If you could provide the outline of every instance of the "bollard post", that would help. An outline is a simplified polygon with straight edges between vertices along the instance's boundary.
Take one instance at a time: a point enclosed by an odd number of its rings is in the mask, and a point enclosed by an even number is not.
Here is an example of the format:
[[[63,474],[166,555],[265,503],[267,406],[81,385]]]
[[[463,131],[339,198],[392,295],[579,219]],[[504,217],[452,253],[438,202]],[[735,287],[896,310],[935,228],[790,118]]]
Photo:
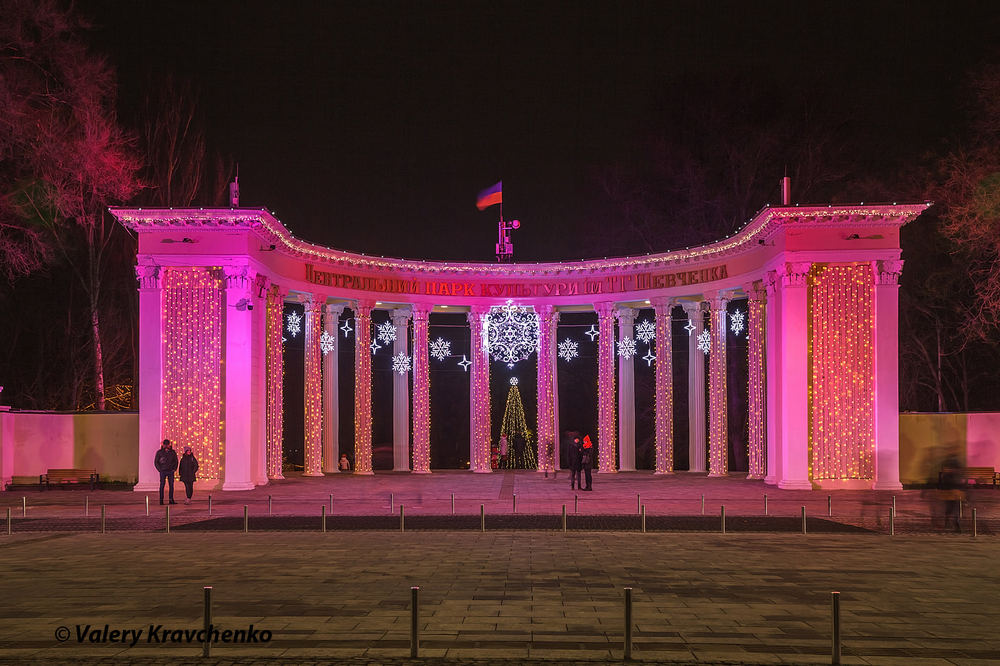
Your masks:
[[[578,495],[574,495],[574,514],[578,514],[579,512],[578,507],[579,499]]]
[[[243,527],[244,527],[243,531],[244,533],[248,533],[248,505],[244,505],[244,523]]]
[[[973,538],[977,537],[977,509],[972,507],[972,536]]]
[[[106,505],[102,504],[101,509],[101,533],[106,533]]]
[[[455,494],[451,492],[451,512],[453,516],[455,513]]]
[[[149,514],[149,499],[148,494],[145,498],[145,503],[146,515],[148,518]]]
[[[394,493],[390,493],[390,514],[394,512]]]
[[[701,499],[701,514],[705,516],[705,498],[704,494],[702,494]]]
[[[721,521],[721,533],[725,534],[726,532],[725,506],[721,505],[720,509]]]
[[[642,533],[646,533],[646,514],[645,505],[641,505],[641,529]]]
[[[170,534],[170,506],[166,504],[165,511],[165,521],[166,533]]]
[[[11,510],[9,506],[7,509],[7,534],[10,535],[12,534],[12,529]]]
[[[400,521],[400,532],[405,532],[404,521],[404,505],[401,504],[399,513]]]
[[[332,514],[334,510],[334,506],[333,501],[334,503],[333,497],[333,493],[329,494],[329,508],[330,514]]]
[[[272,496],[268,494],[268,515],[271,516],[272,514]]]
[[[22,497],[22,517],[26,518],[26,497]]]
[[[637,492],[637,513],[641,513],[641,494]]]
[[[894,526],[895,512],[895,508],[893,505],[890,509],[890,536],[894,536]]]
[[[801,510],[801,530],[802,534],[807,534],[806,513],[806,507],[802,505]]]
[[[768,503],[767,494],[764,494],[763,499],[764,497],[764,515],[767,516],[768,514]]]
[[[485,532],[485,505],[481,503],[481,532]]]
[[[208,515],[211,516],[212,514],[212,496],[208,494]]]
[[[624,641],[624,660],[629,662],[632,658],[632,587],[624,587],[625,594]]]
[[[894,494],[892,497],[892,513],[895,514],[896,510],[896,497]]]
[[[832,609],[832,645],[831,664],[838,665],[841,663],[841,649],[840,626],[840,593],[836,591],[831,593]]]
[[[326,521],[326,506],[322,504],[321,509],[321,530],[324,534],[327,530]]]
[[[964,504],[963,500],[959,499],[959,520],[965,519],[964,518]]]
[[[410,643],[410,657],[414,659],[418,658],[419,654],[419,630],[418,619],[419,615],[418,606],[418,600],[419,586],[411,586],[411,620]]]
[[[828,495],[828,517],[832,517],[832,495]]]
[[[211,637],[212,613],[211,604],[211,600],[212,586],[204,586],[204,623],[205,640],[203,644],[203,657],[210,657]]]
[[[89,497],[88,495],[85,499],[85,517],[89,517]]]
[[[564,503],[562,506],[562,531],[565,532],[567,531],[566,505]]]
[[[516,515],[517,507],[517,498],[516,494],[512,494],[512,513]]]

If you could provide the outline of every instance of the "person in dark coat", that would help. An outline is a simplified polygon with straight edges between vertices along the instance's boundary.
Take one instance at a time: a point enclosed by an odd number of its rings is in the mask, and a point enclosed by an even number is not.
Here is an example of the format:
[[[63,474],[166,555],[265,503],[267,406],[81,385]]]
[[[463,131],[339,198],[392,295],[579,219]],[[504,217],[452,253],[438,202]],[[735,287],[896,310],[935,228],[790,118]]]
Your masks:
[[[570,443],[567,451],[568,465],[571,472],[571,488],[583,489],[581,481],[582,453],[582,443],[579,437],[574,437]]]
[[[179,478],[185,486],[186,497],[185,504],[191,504],[191,500],[193,493],[193,484],[196,478],[196,473],[199,467],[198,461],[193,454],[190,446],[184,446],[184,452],[179,463]]]
[[[583,441],[581,459],[581,466],[586,483],[586,485],[583,490],[588,491],[592,491],[592,476],[591,471],[596,451],[588,434]]]
[[[177,469],[178,465],[177,453],[173,450],[171,441],[168,439],[164,439],[160,448],[157,452],[154,459],[154,465],[160,476],[159,495],[160,504],[164,505],[164,484],[169,481],[169,504],[175,504],[174,497],[174,473]]]

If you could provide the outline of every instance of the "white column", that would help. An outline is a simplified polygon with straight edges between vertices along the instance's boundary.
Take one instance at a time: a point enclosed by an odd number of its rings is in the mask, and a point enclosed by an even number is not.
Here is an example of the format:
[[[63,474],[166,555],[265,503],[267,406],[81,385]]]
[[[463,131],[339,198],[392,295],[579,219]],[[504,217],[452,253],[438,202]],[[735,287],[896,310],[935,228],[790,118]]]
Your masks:
[[[393,454],[394,464],[393,471],[410,471],[410,442],[409,393],[409,373],[401,374],[393,371]],[[409,308],[400,308],[392,311],[391,318],[395,328],[396,336],[393,345],[394,356],[400,354],[408,355],[408,322],[411,315]]]
[[[253,424],[252,429],[252,478],[256,486],[268,485],[269,481],[267,474],[267,385],[266,381],[267,365],[266,333],[267,301],[265,294],[268,284],[267,278],[262,275],[257,275],[252,290],[253,309],[252,317],[253,337],[252,366],[253,378],[252,401]]]
[[[780,434],[780,465],[778,487],[784,489],[811,489],[808,462],[809,447],[808,388],[808,276],[812,264],[808,262],[787,262],[780,274],[781,299],[780,322],[781,336],[779,352],[781,358],[779,382],[780,402],[779,422]]]
[[[704,329],[704,319],[700,302],[686,302],[681,304],[693,328],[689,334],[688,347],[689,359],[688,394],[689,418],[689,472],[706,472],[705,392],[705,365],[704,353],[698,349],[698,337]]]
[[[225,331],[224,383],[225,391],[224,465],[223,491],[251,490],[255,487],[251,475],[251,426],[252,422],[251,403],[252,373],[251,367],[252,351],[252,311],[246,306],[251,303],[251,288],[254,277],[247,265],[223,266],[225,285],[224,327]]]
[[[619,388],[618,392],[619,442],[619,471],[635,471],[635,407],[634,384],[634,356],[619,357],[618,368],[618,378]],[[632,308],[619,308],[616,312],[619,330],[618,336],[619,342],[626,338],[633,339],[635,318],[638,311]]]
[[[138,406],[139,410],[138,445],[138,482],[134,488],[135,492],[149,492],[158,490],[159,476],[153,465],[154,458],[162,440],[162,427],[163,339],[163,311],[162,270],[160,266],[136,265],[136,274],[139,284],[139,329]],[[8,442],[7,447],[12,449],[14,443]]]
[[[725,476],[728,472],[728,424],[727,355],[728,323],[727,310],[728,298],[717,295],[709,299],[711,329],[710,327],[711,343],[709,389],[709,477]]]
[[[904,264],[901,260],[874,261],[874,345],[875,394],[874,398],[875,478],[873,490],[902,490],[899,476],[899,421],[898,386],[898,280]]]
[[[324,309],[323,331],[333,339],[333,348],[324,355],[322,363],[323,369],[323,473],[334,473],[338,471],[339,455],[339,344],[338,336],[339,318],[345,308],[344,304],[327,304]]]
[[[594,308],[598,315],[598,326],[599,330],[598,347],[598,471],[602,473],[617,473],[617,451],[615,421],[615,402],[616,398],[615,383],[615,336],[613,324],[614,304],[610,302],[594,303]]]
[[[766,454],[767,458],[765,484],[776,485],[780,476],[781,465],[779,452],[781,447],[779,420],[780,410],[780,388],[781,365],[780,342],[781,338],[780,315],[781,296],[780,279],[776,271],[769,271],[765,277],[764,284],[767,296],[765,306],[765,381],[766,389],[765,412]]]

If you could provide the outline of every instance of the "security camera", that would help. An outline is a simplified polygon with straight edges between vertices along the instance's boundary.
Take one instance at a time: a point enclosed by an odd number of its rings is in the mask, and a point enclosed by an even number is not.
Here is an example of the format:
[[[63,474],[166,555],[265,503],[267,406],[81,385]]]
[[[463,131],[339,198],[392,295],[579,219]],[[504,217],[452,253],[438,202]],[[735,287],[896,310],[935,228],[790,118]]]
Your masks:
[[[253,304],[248,302],[246,306],[247,310],[253,310],[254,308]]]

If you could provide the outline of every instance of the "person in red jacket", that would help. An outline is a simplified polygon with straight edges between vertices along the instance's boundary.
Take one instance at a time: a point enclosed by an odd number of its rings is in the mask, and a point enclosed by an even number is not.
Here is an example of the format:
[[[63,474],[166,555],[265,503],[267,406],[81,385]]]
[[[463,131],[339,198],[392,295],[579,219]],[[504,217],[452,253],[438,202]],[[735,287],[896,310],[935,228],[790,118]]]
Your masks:
[[[596,454],[596,450],[589,436],[585,435],[583,442],[581,461],[581,469],[583,473],[586,485],[583,489],[585,491],[592,491],[592,467]]]

